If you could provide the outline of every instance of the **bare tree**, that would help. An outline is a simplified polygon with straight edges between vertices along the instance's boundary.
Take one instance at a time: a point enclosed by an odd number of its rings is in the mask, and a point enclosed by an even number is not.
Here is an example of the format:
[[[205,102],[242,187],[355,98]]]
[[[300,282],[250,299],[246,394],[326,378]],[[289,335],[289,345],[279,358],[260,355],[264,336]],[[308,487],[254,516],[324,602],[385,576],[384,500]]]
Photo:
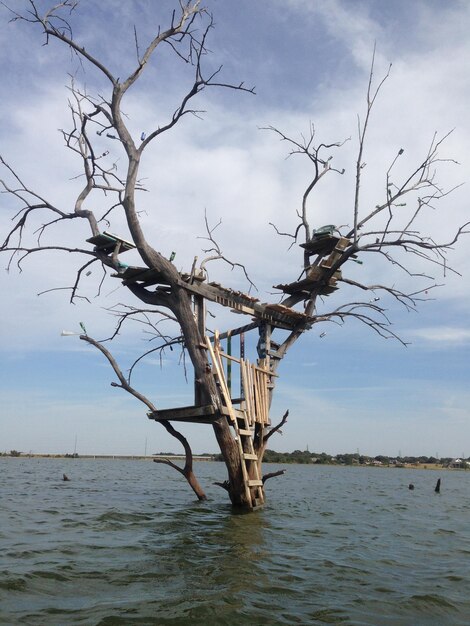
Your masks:
[[[200,500],[206,497],[194,474],[192,450],[186,438],[173,426],[173,421],[211,424],[229,474],[224,486],[234,505],[250,509],[265,501],[264,482],[278,473],[262,475],[261,463],[269,440],[287,420],[287,412],[277,426],[271,427],[269,414],[279,363],[293,344],[316,323],[327,321],[342,323],[351,318],[361,321],[383,337],[397,337],[377,294],[384,291],[407,308],[414,309],[431,285],[411,293],[386,284],[362,284],[341,276],[345,263],[361,262],[359,256],[375,253],[410,276],[416,275],[412,261],[416,259],[451,270],[446,263],[446,252],[467,229],[468,223],[458,229],[450,242],[440,243],[414,228],[419,215],[451,192],[438,186],[435,171],[441,159],[439,152],[444,138],[434,137],[428,152],[404,179],[397,178],[394,167],[404,151],[400,147],[384,176],[383,198],[373,209],[361,206],[360,192],[366,136],[372,108],[387,75],[375,86],[373,66],[370,75],[365,120],[358,120],[358,150],[355,191],[351,213],[352,226],[314,228],[309,208],[311,195],[325,175],[340,175],[344,172],[334,167],[332,153],[344,143],[316,144],[313,125],[307,137],[296,141],[275,128],[270,129],[290,146],[291,153],[309,159],[313,171],[298,209],[298,224],[293,233],[276,232],[302,247],[303,274],[289,284],[276,285],[280,295],[278,303],[262,303],[253,296],[207,281],[207,264],[215,260],[243,270],[251,289],[253,285],[243,265],[226,258],[215,238],[215,228],[206,220],[206,257],[198,264],[197,256],[188,272],[181,272],[148,241],[139,216],[138,192],[144,189],[138,174],[146,147],[172,129],[184,116],[200,114],[194,103],[199,93],[214,88],[254,93],[242,83],[223,82],[220,68],[206,74],[203,62],[208,51],[206,42],[213,25],[212,16],[200,6],[200,0],[180,0],[180,10],[172,14],[168,28],[160,29],[142,53],[136,40],[136,68],[124,80],[114,75],[104,63],[74,38],[69,16],[78,2],[64,0],[42,15],[34,0],[30,0],[28,12],[21,14],[12,9],[12,21],[24,21],[43,30],[46,43],[55,38],[107,82],[109,95],[91,94],[73,80],[70,87],[71,130],[62,131],[65,144],[79,159],[84,183],[72,211],[61,208],[35,192],[2,156],[0,162],[5,172],[2,189],[20,205],[0,250],[19,266],[30,255],[53,250],[82,255],[84,260],[69,289],[71,302],[80,297],[81,280],[93,263],[102,266],[104,277],[112,272],[140,303],[136,306],[118,305],[110,312],[118,318],[116,328],[107,340],[111,341],[130,319],[141,322],[157,342],[135,361],[177,346],[187,355],[194,378],[194,405],[175,409],[162,409],[132,386],[132,371],[126,377],[108,347],[85,332],[80,338],[100,351],[111,366],[118,380],[112,384],[132,395],[147,407],[149,417],[159,423],[184,446],[186,461],[183,468],[168,459],[160,460],[182,473]],[[137,138],[131,134],[123,108],[126,93],[138,82],[146,68],[166,45],[193,73],[192,83],[166,123]],[[247,324],[210,334],[206,325],[206,302],[215,303],[251,317]],[[44,233],[59,223],[69,223],[70,232],[81,219],[88,223],[90,234],[86,244],[78,242],[76,246],[42,244]],[[343,284],[349,285],[365,295],[332,310],[320,312],[319,302]],[[125,152],[125,168],[118,168],[109,153],[98,150],[96,136],[114,139]],[[125,215],[129,234],[124,238],[101,229],[120,211]],[[247,332],[258,333],[257,355],[251,363],[244,353],[243,340]],[[129,267],[121,261],[122,253],[135,248],[142,265]],[[106,204],[100,215],[87,208],[97,193]],[[39,215],[41,223],[34,246],[29,244],[29,231]],[[231,378],[233,366],[240,381],[240,395],[236,397]],[[235,336],[241,339],[239,356],[232,355],[231,342]],[[402,210],[405,199],[416,204],[411,214]],[[176,330],[170,334],[167,323],[174,323]]]

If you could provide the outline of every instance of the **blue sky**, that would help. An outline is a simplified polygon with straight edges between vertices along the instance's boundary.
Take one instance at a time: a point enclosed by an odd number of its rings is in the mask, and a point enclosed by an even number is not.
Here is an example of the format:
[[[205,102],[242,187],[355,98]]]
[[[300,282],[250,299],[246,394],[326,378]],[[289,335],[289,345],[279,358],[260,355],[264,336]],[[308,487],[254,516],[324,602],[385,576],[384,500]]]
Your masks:
[[[218,237],[227,256],[245,263],[263,301],[271,299],[272,285],[293,280],[299,274],[301,254],[275,235],[268,222],[274,222],[283,230],[291,230],[309,175],[308,163],[286,158],[287,149],[273,134],[259,129],[271,125],[297,138],[314,122],[319,140],[330,142],[352,138],[335,156],[336,167],[346,169],[345,176],[327,176],[310,203],[312,224],[346,223],[352,219],[354,159],[357,149],[357,114],[362,115],[373,45],[377,45],[377,77],[392,63],[392,71],[374,111],[366,149],[362,199],[364,211],[378,202],[384,171],[399,148],[405,148],[404,166],[412,167],[426,151],[434,132],[442,135],[455,128],[441,152],[461,165],[443,162],[438,178],[445,187],[465,183],[428,216],[423,224],[438,240],[448,240],[458,225],[470,219],[468,200],[470,125],[468,115],[470,80],[468,72],[470,8],[467,2],[298,0],[238,1],[207,0],[216,24],[210,42],[209,66],[224,65],[223,77],[256,87],[256,95],[210,91],[200,99],[204,120],[188,119],[149,151],[142,168],[149,192],[142,199],[142,219],[150,240],[164,255],[176,251],[176,265],[186,271],[203,244],[205,210],[212,224],[222,219]],[[449,256],[449,262],[463,277],[435,271],[436,283],[443,284],[416,313],[408,313],[391,301],[383,302],[397,332],[410,346],[383,339],[354,322],[341,327],[318,325],[295,346],[282,363],[273,409],[273,419],[289,407],[291,419],[271,446],[278,450],[308,449],[335,453],[360,450],[364,454],[418,454],[451,456],[470,455],[469,328],[468,236]],[[26,262],[21,275],[13,268],[0,274],[3,303],[0,350],[0,450],[71,452],[76,438],[79,453],[137,454],[179,450],[178,444],[145,416],[145,407],[110,385],[113,375],[103,358],[74,337],[59,337],[62,329],[79,331],[79,321],[84,321],[91,336],[106,337],[113,322],[105,308],[132,300],[112,277],[106,281],[100,298],[94,298],[101,275],[95,270],[83,287],[91,303],[68,304],[65,292],[35,295],[50,288],[68,286],[80,260],[65,256],[40,254]],[[0,13],[1,69],[4,87],[0,104],[0,154],[16,168],[26,182],[62,207],[70,206],[79,191],[78,164],[64,148],[58,128],[68,128],[67,73],[91,89],[105,90],[105,83],[89,68],[77,68],[70,55],[56,44],[44,47],[40,33],[24,24],[9,24],[6,9]],[[142,42],[146,41],[159,23],[165,24],[175,1],[82,1],[74,17],[74,33],[88,49],[102,56],[120,77],[133,67],[133,23]],[[126,101],[130,127],[137,135],[163,121],[174,107],[188,77],[167,53],[153,65]],[[151,358],[137,370],[135,382],[160,408],[190,403],[191,385],[186,383],[176,353],[167,353],[163,366]],[[407,289],[408,277],[369,258],[347,270],[349,277],[368,282],[388,282]],[[148,343],[138,327],[129,327],[112,349],[124,370]],[[209,426],[185,426],[195,452],[212,452],[218,448]],[[221,266],[211,268],[211,279],[246,291],[243,276]],[[6,232],[14,206],[6,196],[0,197],[0,231]],[[83,224],[72,232],[58,231],[53,235],[82,245],[88,234]],[[341,291],[325,301],[325,311],[349,299]],[[215,310],[214,325],[223,330],[229,322],[228,314]],[[124,223],[118,219],[113,231],[126,235]]]

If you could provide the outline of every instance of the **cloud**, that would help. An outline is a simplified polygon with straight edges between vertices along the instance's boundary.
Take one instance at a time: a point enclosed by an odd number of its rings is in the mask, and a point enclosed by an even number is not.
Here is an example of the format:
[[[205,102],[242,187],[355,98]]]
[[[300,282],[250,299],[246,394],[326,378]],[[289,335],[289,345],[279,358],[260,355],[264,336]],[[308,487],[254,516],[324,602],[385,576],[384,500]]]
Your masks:
[[[436,326],[434,327],[427,327],[413,330],[412,333],[416,337],[428,343],[435,344],[448,344],[449,346],[459,344],[459,345],[464,344],[470,341],[470,329],[466,328],[460,328],[445,326]]]

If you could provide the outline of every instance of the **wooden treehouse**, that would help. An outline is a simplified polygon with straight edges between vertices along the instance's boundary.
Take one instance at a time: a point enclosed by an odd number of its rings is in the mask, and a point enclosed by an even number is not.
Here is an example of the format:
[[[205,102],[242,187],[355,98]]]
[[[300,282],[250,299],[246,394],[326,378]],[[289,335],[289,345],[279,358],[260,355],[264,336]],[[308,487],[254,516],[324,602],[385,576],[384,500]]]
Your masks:
[[[190,274],[181,273],[177,284],[191,293],[195,316],[204,345],[219,396],[209,404],[202,403],[197,380],[194,384],[194,403],[190,406],[166,409],[148,413],[149,420],[209,424],[221,417],[226,418],[233,430],[239,449],[246,499],[254,507],[262,505],[264,500],[261,464],[253,445],[255,439],[262,441],[266,428],[270,426],[269,412],[277,367],[283,355],[279,344],[273,341],[272,334],[277,328],[289,332],[308,329],[312,321],[303,313],[281,304],[262,303],[250,295],[224,287],[214,282],[205,283],[205,276],[193,268]],[[297,296],[315,290],[322,295],[327,295],[336,289],[336,283],[341,276],[341,271],[330,272],[333,265],[350,244],[349,240],[319,231],[320,235],[312,237],[312,241],[302,245],[309,255],[317,255],[316,263],[307,270],[305,278],[294,283],[276,286],[286,294]],[[121,262],[118,255],[135,247],[133,244],[109,233],[105,232],[86,241],[94,245],[96,252],[111,258],[117,271],[113,276],[120,279],[124,285],[136,284],[164,291],[170,288],[161,273],[150,268],[130,266]],[[252,318],[250,323],[210,337],[206,335],[206,301],[216,303]],[[251,362],[245,355],[245,335],[251,331],[257,331],[258,338],[255,361]],[[239,341],[238,357],[232,354],[235,336]]]

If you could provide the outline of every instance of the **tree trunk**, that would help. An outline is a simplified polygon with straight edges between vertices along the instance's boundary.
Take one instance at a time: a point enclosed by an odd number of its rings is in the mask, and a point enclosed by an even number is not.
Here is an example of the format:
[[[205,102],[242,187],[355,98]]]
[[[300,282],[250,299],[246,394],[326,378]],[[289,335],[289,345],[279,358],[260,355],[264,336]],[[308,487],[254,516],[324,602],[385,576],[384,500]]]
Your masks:
[[[173,312],[180,323],[185,342],[185,346],[188,351],[194,370],[195,380],[199,387],[200,398],[204,404],[212,404],[220,409],[221,405],[220,393],[216,385],[207,356],[207,351],[205,347],[205,339],[200,332],[192,310],[191,298],[187,291],[183,288],[175,286],[171,296]],[[228,472],[228,491],[231,502],[235,506],[245,508],[251,508],[251,502],[247,502],[241,464],[240,452],[226,417],[222,415],[213,424],[213,429]]]

